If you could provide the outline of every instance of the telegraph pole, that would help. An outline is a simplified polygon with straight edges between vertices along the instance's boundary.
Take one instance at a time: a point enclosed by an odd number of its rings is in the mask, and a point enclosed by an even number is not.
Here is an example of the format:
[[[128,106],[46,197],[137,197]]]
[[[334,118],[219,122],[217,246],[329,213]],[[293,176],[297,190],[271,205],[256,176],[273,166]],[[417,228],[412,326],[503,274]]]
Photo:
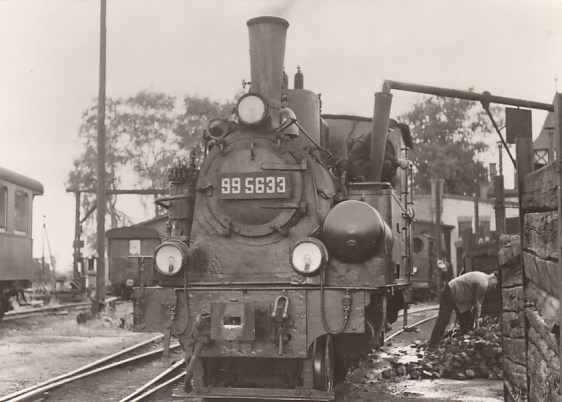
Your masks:
[[[97,154],[97,189],[96,193],[97,219],[97,249],[98,257],[96,273],[96,297],[92,304],[92,314],[97,316],[102,308],[105,297],[105,226],[106,204],[106,195],[105,148],[105,106],[106,84],[106,0],[100,0],[101,4],[100,11],[100,48],[99,71],[98,119],[97,124],[98,133]]]
[[[434,179],[435,193],[435,220],[436,224],[435,228],[436,244],[436,260],[440,260],[443,258],[442,253],[442,226],[441,228],[442,215],[443,193],[444,179],[438,178],[440,179]],[[443,284],[442,281],[440,268],[438,267],[436,261],[435,266],[438,299],[440,299]]]

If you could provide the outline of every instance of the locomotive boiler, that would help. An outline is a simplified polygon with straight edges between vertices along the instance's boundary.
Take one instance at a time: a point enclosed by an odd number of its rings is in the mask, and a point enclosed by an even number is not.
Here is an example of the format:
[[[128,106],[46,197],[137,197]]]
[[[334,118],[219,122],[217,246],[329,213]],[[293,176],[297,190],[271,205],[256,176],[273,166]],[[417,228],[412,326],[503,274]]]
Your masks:
[[[303,75],[299,70],[295,77],[295,89],[289,89],[284,71],[284,53],[288,21],[274,17],[260,17],[248,20],[251,66],[251,89],[239,99],[234,117],[210,120],[206,156],[200,169],[181,164],[169,170],[170,194],[156,201],[169,209],[166,237],[154,253],[155,280],[160,286],[135,289],[135,330],[160,332],[180,340],[188,361],[185,387],[177,396],[208,398],[263,398],[271,400],[334,400],[333,385],[344,375],[346,364],[365,355],[380,342],[386,322],[396,320],[398,310],[403,307],[403,291],[408,286],[409,264],[408,236],[410,215],[401,194],[406,192],[399,171],[393,185],[380,179],[388,142],[400,153],[401,132],[397,126],[389,127],[390,93],[376,94],[374,119],[339,115],[321,116],[319,95],[303,88]],[[343,168],[350,136],[370,131],[370,162],[363,182],[348,182]]]

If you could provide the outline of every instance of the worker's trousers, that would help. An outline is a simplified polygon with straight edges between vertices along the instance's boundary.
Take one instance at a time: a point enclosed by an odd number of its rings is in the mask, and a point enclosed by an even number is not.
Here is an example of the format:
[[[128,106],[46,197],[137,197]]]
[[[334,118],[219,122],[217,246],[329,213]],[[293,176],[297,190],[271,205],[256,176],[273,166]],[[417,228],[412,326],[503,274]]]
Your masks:
[[[440,305],[438,316],[430,338],[429,347],[432,348],[437,347],[443,337],[446,328],[450,320],[451,314],[453,310],[455,311],[460,325],[461,333],[464,334],[473,329],[474,323],[474,318],[471,309],[461,314],[458,310],[451,291],[447,283],[444,287],[441,294]]]

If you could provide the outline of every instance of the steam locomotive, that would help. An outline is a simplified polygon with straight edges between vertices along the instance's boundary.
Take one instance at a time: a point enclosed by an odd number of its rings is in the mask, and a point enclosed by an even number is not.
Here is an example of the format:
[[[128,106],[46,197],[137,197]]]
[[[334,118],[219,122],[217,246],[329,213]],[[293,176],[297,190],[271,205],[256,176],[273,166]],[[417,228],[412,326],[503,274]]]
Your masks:
[[[207,154],[199,171],[192,165],[180,164],[169,171],[170,194],[156,201],[169,211],[165,237],[154,253],[154,280],[160,286],[135,288],[135,330],[164,332],[167,340],[177,336],[189,361],[184,389],[176,390],[176,397],[288,400],[334,400],[333,386],[341,377],[347,364],[365,355],[381,341],[386,322],[393,322],[402,307],[410,273],[409,236],[411,219],[404,171],[398,171],[391,181],[380,181],[386,148],[401,153],[403,131],[389,120],[391,94],[376,93],[374,119],[340,115],[321,116],[319,95],[303,88],[304,79],[300,69],[295,76],[295,88],[290,90],[283,70],[287,20],[267,16],[248,20],[252,87],[237,102],[235,118],[211,119],[207,134]],[[370,130],[370,162],[363,181],[349,182],[343,168],[350,142]]]

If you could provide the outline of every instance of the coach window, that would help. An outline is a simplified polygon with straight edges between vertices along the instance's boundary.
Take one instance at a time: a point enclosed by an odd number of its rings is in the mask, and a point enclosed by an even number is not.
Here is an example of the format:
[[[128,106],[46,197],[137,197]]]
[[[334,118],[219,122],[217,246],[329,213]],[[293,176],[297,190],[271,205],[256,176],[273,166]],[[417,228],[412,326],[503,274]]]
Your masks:
[[[7,228],[7,188],[4,186],[0,186],[0,232],[5,232]]]
[[[27,234],[28,222],[28,195],[25,193],[17,191],[15,195],[15,232],[18,234]]]
[[[131,239],[133,240],[129,240],[129,255],[134,256],[141,255],[141,240],[137,239]]]

